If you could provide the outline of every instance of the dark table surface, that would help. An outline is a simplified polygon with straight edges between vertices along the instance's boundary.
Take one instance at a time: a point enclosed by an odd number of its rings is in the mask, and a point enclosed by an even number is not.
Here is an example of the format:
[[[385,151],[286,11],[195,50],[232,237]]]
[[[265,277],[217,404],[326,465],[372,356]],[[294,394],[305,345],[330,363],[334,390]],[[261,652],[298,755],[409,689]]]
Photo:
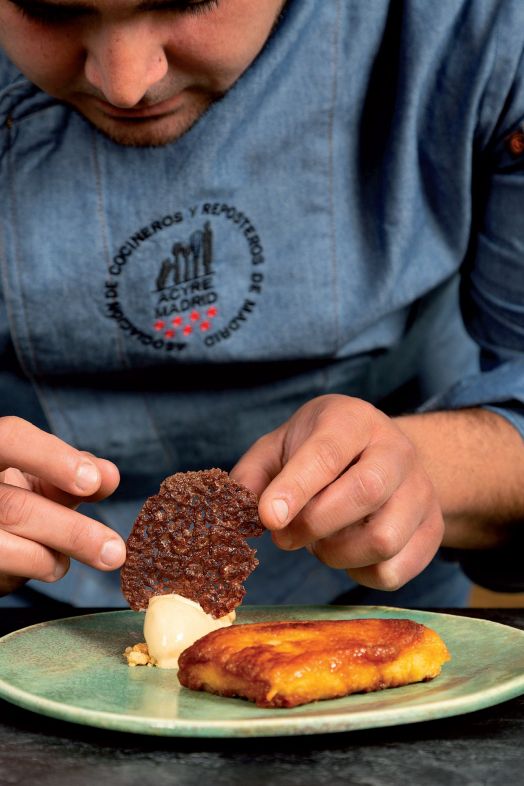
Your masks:
[[[398,784],[405,786],[492,786],[524,784],[524,695],[496,706],[461,716],[400,726],[315,736],[222,740],[147,737],[103,730],[54,720],[0,701],[0,784],[52,786],[97,786],[129,784],[139,786],[208,786],[322,786],[394,786]],[[27,625],[68,614],[5,609],[0,611],[0,635]],[[482,618],[524,629],[524,609],[489,609],[451,610],[440,611]]]

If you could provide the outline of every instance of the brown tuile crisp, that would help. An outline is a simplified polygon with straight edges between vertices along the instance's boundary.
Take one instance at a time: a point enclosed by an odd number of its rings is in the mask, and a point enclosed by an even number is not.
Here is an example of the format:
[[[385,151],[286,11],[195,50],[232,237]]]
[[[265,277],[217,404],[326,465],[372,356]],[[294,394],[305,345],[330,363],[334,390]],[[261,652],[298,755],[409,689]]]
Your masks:
[[[258,501],[256,495],[230,478],[227,473],[218,468],[197,472],[177,473],[163,480],[158,494],[147,499],[134,525],[127,542],[127,558],[121,572],[121,590],[133,610],[146,610],[150,597],[175,593],[199,603],[206,613],[218,618],[228,613],[240,604],[245,593],[243,583],[257,565],[256,552],[246,542],[246,538],[260,536],[264,529],[258,517]]]

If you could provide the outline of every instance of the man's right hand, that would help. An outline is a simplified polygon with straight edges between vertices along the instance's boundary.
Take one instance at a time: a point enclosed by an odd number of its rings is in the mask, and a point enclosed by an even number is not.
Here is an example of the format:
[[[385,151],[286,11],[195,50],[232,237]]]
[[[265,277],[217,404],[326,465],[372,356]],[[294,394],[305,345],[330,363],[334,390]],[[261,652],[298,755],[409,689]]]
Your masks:
[[[78,450],[20,418],[7,416],[0,419],[0,594],[8,594],[30,578],[52,583],[64,576],[68,569],[70,557],[100,570],[113,570],[121,566],[125,559],[125,544],[118,534],[106,526],[75,511],[79,503],[98,501],[110,495],[119,484],[119,471],[113,463]]]

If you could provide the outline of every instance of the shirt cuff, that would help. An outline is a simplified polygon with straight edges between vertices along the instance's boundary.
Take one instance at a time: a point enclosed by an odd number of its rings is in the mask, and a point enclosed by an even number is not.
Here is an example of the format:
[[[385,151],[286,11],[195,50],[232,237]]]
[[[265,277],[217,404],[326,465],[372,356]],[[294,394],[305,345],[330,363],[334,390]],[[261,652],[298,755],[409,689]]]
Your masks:
[[[416,412],[424,412],[452,410],[475,407],[480,407],[491,410],[504,417],[515,427],[524,439],[524,361],[520,359],[505,362],[492,370],[466,377],[446,391],[431,398],[418,408]]]

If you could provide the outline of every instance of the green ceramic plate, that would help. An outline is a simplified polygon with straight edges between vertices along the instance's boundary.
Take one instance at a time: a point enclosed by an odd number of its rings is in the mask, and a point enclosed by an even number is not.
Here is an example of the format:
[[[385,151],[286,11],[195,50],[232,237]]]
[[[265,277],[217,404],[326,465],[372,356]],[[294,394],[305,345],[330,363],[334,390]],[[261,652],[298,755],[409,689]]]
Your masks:
[[[403,617],[427,624],[442,636],[453,656],[439,677],[431,682],[315,703],[291,709],[260,709],[245,700],[221,698],[181,688],[174,671],[140,667],[130,669],[121,656],[125,647],[142,640],[143,615],[130,611],[105,612],[38,624],[0,638],[0,697],[38,713],[77,723],[142,734],[191,737],[249,737],[324,733],[410,723],[466,713],[502,702],[524,692],[524,632],[492,622],[451,615],[377,607],[282,607],[248,607],[239,611],[239,622],[292,619],[341,619],[369,617]]]

